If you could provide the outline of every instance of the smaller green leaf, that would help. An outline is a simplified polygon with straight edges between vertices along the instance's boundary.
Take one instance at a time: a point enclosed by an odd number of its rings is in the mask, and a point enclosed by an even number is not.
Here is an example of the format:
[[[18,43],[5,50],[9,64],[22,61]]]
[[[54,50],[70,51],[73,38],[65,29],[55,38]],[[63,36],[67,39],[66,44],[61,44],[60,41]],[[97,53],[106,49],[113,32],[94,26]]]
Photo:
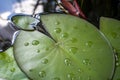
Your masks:
[[[3,79],[6,80],[29,80],[22,72],[18,67],[14,59],[13,54],[13,49],[11,48],[9,49],[5,52],[0,53],[0,80],[2,79],[3,80]]]
[[[100,20],[100,29],[105,35],[109,40],[111,43],[117,54],[116,64],[116,68],[115,75],[113,80],[120,80],[120,21],[118,20],[117,20],[110,18],[101,17]]]
[[[16,15],[12,17],[12,22],[20,29],[27,30],[31,30],[29,31],[34,30],[34,25],[40,21],[30,16],[26,15]],[[22,24],[21,25],[21,23],[22,23]]]

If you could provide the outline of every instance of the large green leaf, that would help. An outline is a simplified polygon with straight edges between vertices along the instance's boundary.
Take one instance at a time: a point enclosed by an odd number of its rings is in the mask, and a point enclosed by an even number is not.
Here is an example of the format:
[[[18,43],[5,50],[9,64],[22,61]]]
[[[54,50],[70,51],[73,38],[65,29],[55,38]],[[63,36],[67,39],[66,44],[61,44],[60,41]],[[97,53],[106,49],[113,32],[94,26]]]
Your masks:
[[[13,50],[11,47],[10,49],[4,52],[0,53],[0,79],[7,80],[29,80],[18,67],[14,59],[13,54]]]
[[[111,79],[112,75],[113,75],[114,67],[115,62],[114,55],[112,48],[110,44],[101,32],[91,24],[84,20],[73,16],[62,14],[49,14],[47,15],[41,15],[41,19],[46,29],[52,36],[56,41],[56,42],[47,36],[37,31],[20,31],[20,33],[17,38],[14,45],[14,55],[19,66],[31,79],[36,80],[106,80]]]
[[[120,21],[118,20],[113,19],[111,18],[101,17],[100,22],[100,29],[105,35],[109,40],[111,43],[117,54],[117,58],[116,67],[115,75],[113,80],[120,80]]]

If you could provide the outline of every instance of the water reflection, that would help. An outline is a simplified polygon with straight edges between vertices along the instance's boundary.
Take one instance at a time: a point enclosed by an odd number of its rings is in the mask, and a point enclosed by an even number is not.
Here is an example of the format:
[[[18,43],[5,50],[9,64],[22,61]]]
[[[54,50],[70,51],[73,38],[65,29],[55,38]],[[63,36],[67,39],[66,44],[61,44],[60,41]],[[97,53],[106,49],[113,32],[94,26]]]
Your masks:
[[[15,27],[13,26],[14,25],[5,20],[0,19],[0,52],[4,51],[10,47],[10,45],[11,47],[14,42],[14,38],[15,38],[17,33]]]

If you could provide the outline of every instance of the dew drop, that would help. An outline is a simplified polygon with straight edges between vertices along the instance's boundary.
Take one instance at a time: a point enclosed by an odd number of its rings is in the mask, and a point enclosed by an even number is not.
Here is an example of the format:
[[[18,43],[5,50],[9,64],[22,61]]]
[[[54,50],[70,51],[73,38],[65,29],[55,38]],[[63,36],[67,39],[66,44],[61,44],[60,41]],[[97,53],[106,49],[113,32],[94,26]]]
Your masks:
[[[11,72],[15,72],[16,69],[15,68],[11,68],[10,70]]]
[[[120,65],[119,62],[116,62],[116,67],[118,67]]]
[[[89,59],[84,59],[83,62],[83,64],[88,65],[92,64],[91,63]]]
[[[69,53],[70,52],[74,54],[77,52],[78,48],[74,47],[72,47],[69,49]]]
[[[64,33],[60,36],[63,38],[67,38],[68,37],[68,33]]]
[[[116,59],[116,67],[119,67],[120,65],[119,60],[120,58],[118,54],[115,55]]]
[[[83,71],[79,68],[78,71],[80,73]]]
[[[43,64],[47,64],[48,63],[48,59],[43,59],[42,62]]]
[[[115,48],[113,50],[115,54],[117,52]]]
[[[52,79],[54,80],[60,80],[60,78],[59,77],[55,77],[55,78]]]
[[[46,76],[46,72],[44,71],[40,71],[39,73],[39,77],[44,78]]]
[[[26,42],[25,41],[24,46],[28,46],[29,44],[30,43]]]
[[[58,21],[54,23],[57,25],[59,25],[61,23]]]
[[[34,71],[32,70],[34,69],[29,69],[30,72]]]
[[[38,45],[39,43],[39,41],[37,40],[33,40],[32,43],[32,45]]]
[[[73,73],[70,73],[66,76],[71,80],[75,80],[75,78]]]
[[[117,37],[117,33],[113,32],[112,31],[111,36],[115,39]]]
[[[61,32],[61,29],[60,28],[56,28],[54,31],[54,32],[59,33]]]
[[[39,48],[36,52],[39,53],[40,53],[40,52]]]
[[[93,43],[92,41],[88,41],[87,43],[86,41],[86,46],[92,47]]]
[[[76,38],[72,38],[69,40],[73,43],[77,42],[77,39]]]
[[[65,65],[70,66],[71,64],[71,60],[69,58],[65,58],[64,63],[65,61]]]

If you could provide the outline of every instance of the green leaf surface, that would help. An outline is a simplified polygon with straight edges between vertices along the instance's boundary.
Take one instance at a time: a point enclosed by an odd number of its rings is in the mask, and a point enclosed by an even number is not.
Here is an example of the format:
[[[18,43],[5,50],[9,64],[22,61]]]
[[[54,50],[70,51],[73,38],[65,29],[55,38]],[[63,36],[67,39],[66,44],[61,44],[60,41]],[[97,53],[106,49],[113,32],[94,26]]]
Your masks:
[[[5,80],[29,80],[18,67],[13,57],[13,50],[11,47],[10,49],[4,52],[0,53],[0,79]]]
[[[20,29],[26,30],[30,30],[30,31],[34,30],[34,29],[33,25],[37,23],[38,22],[40,21],[36,19],[31,17],[31,16],[24,15],[20,15],[16,16],[16,15],[12,17],[12,22]]]
[[[41,19],[46,29],[56,41],[56,42],[47,36],[37,31],[20,31],[20,33],[17,38],[14,45],[14,55],[18,64],[20,67],[31,79],[36,80],[107,80],[111,78],[113,74],[115,61],[114,54],[112,48],[110,44],[101,32],[91,24],[84,20],[70,15],[60,14],[49,14],[47,15],[41,15]]]
[[[120,21],[115,19],[103,17],[101,17],[100,20],[100,29],[105,35],[107,37],[111,43],[117,54],[117,58],[116,67],[115,75],[113,80],[120,80]]]

